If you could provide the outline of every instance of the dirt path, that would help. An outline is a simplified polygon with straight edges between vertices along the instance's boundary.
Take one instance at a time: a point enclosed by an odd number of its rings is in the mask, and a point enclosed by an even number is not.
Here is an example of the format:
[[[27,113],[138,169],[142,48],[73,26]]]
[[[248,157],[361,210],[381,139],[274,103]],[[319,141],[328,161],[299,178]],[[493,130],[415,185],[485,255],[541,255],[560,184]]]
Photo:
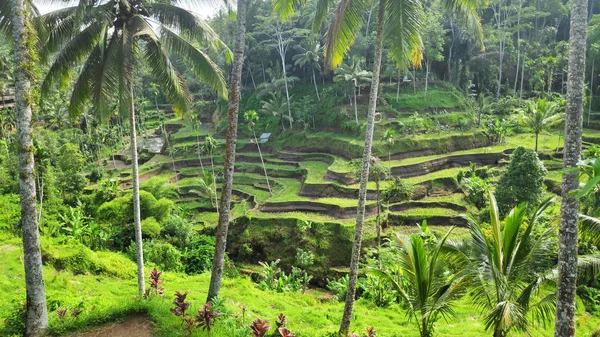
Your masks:
[[[152,327],[148,319],[143,316],[135,316],[123,322],[110,325],[103,327],[90,330],[84,333],[73,335],[70,337],[147,337],[152,337]]]

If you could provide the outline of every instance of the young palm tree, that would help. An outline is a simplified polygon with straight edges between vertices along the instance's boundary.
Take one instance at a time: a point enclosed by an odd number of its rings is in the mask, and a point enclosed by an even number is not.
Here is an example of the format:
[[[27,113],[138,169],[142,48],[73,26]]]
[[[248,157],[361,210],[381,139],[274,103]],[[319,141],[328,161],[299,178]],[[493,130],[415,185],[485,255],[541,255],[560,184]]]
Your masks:
[[[587,25],[588,0],[572,0],[571,5],[570,44],[566,117],[563,167],[566,171],[562,179],[562,192],[561,219],[559,235],[557,298],[555,329],[555,337],[575,336],[576,289],[578,241],[578,214],[579,206],[577,198],[569,194],[570,191],[575,190],[578,186],[577,172],[570,171],[577,166],[581,153],[584,95],[584,86]]]
[[[536,101],[530,101],[526,109],[521,111],[521,123],[531,129],[535,135],[535,151],[538,152],[538,144],[539,134],[552,127],[561,123],[564,117],[564,115],[560,112],[561,108],[559,104],[545,99],[539,99]]]
[[[541,293],[541,288],[547,281],[546,276],[553,267],[551,238],[552,228],[545,231],[540,235],[535,235],[536,228],[540,226],[538,219],[551,204],[551,198],[545,201],[528,217],[526,203],[516,206],[501,222],[494,195],[489,191],[490,211],[490,225],[477,223],[471,216],[466,217],[471,227],[471,237],[470,272],[473,285],[471,292],[471,297],[484,314],[486,329],[493,330],[493,337],[504,337],[512,330],[527,332],[531,325],[531,318],[538,323],[544,323],[552,319],[555,306],[555,293]],[[483,233],[488,231],[489,225],[489,235]]]
[[[215,251],[207,300],[210,301],[219,296],[222,280],[229,222],[229,216],[232,190],[237,134],[238,118],[240,98],[241,84],[244,60],[246,25],[246,0],[237,0],[237,32],[234,53],[233,57],[234,59],[231,76],[229,99],[228,118],[228,125],[226,133],[223,181],[221,192],[221,203],[216,236]]]
[[[276,91],[268,94],[269,98],[261,101],[262,105],[260,112],[268,115],[279,116],[280,120],[280,124],[282,131],[286,130],[285,126],[284,121],[290,118],[287,114],[287,103],[285,97],[282,92]]]
[[[445,246],[446,242],[453,229],[451,228],[438,242],[434,247],[429,248],[423,237],[419,234],[405,235],[398,235],[396,242],[399,248],[399,262],[404,274],[404,281],[400,285],[392,275],[380,271],[370,272],[387,279],[404,299],[408,306],[409,315],[414,318],[421,337],[429,337],[434,335],[435,324],[439,318],[448,319],[454,315],[453,302],[461,296],[464,284],[462,275],[449,277],[445,274],[446,270],[447,256],[456,250],[451,246]]]
[[[388,168],[391,169],[390,165],[391,159],[391,149],[395,141],[394,136],[395,138],[396,132],[394,129],[387,129],[383,137],[384,142],[385,142],[388,149]]]
[[[92,0],[45,15],[44,20],[49,32],[44,42],[46,55],[59,50],[42,85],[42,96],[46,95],[55,84],[67,79],[69,69],[77,67],[83,63],[73,87],[69,108],[72,117],[82,113],[88,101],[92,103],[93,108],[102,120],[106,120],[111,102],[116,101],[121,116],[128,116],[130,124],[133,194],[133,211],[137,247],[138,287],[141,296],[145,290],[139,195],[139,180],[137,156],[136,119],[134,104],[134,89],[136,65],[139,61],[146,61],[150,71],[177,113],[184,113],[190,100],[185,82],[168,57],[169,53],[177,55],[190,65],[190,69],[224,98],[226,89],[223,75],[216,65],[205,53],[194,46],[192,40],[207,45],[222,45],[217,36],[205,22],[190,12],[172,4],[159,1],[117,0]]]
[[[479,93],[475,99],[471,98],[469,100],[472,109],[477,116],[477,123],[478,127],[481,126],[481,119],[482,115],[490,110],[492,106],[491,98],[487,96],[483,93]]]
[[[37,215],[34,152],[32,128],[31,85],[34,75],[31,65],[37,61],[32,47],[35,43],[36,36],[32,26],[31,18],[36,12],[35,7],[27,0],[0,1],[0,34],[12,34],[15,58],[15,107],[16,123],[19,146],[19,182],[21,206],[21,221],[26,290],[26,318],[24,335],[34,337],[45,335],[48,328],[48,315],[43,275],[38,219]]]
[[[216,182],[216,175],[214,165],[214,159],[213,161],[214,151],[217,149],[218,145],[217,141],[210,135],[206,137],[205,136],[204,145],[204,149],[210,156],[212,173],[212,177],[213,181],[212,186],[214,187],[215,191],[214,190],[215,201],[217,212],[219,211],[218,202]]]
[[[361,69],[360,61],[357,57],[353,57],[350,65],[343,64],[338,68],[335,69],[335,74],[334,81],[337,82],[343,81],[352,83],[353,99],[353,103],[354,107],[356,124],[359,125],[358,115],[357,108],[357,90],[360,90],[360,82],[367,82],[372,80],[372,73],[368,71]]]
[[[260,147],[260,144],[257,139],[255,130],[255,126],[259,119],[258,113],[253,110],[249,110],[244,114],[245,119],[248,124],[248,128],[253,133],[254,141],[257,146],[263,169],[267,185],[270,195],[272,195],[272,193],[266,168]]]
[[[293,57],[293,62],[294,60],[296,66],[299,66],[303,68],[310,68],[312,73],[312,80],[314,84],[316,96],[320,102],[320,97],[317,83],[316,79],[315,70],[321,72],[320,59],[322,49],[317,38],[312,38],[308,39],[306,48],[301,47],[301,52]]]

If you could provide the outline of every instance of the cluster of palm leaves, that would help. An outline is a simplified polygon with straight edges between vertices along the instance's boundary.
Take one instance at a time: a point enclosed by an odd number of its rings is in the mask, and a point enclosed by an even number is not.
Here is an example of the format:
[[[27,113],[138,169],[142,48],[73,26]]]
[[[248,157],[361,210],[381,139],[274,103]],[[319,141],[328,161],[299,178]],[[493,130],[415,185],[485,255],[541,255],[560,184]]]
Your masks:
[[[270,80],[259,85],[259,91],[257,96],[261,101],[262,106],[259,111],[264,114],[279,117],[282,130],[285,130],[285,125],[284,121],[292,122],[293,120],[289,112],[289,104],[286,94],[286,90],[290,85],[298,80],[298,78],[291,76],[283,77],[278,67],[275,67],[267,71],[269,75]]]
[[[538,145],[539,134],[548,129],[561,123],[564,119],[563,104],[542,98],[537,100],[533,100],[528,103],[525,109],[520,110],[520,120],[523,125],[531,129],[535,136],[535,150],[537,153]]]
[[[449,319],[454,315],[454,302],[467,293],[474,304],[482,313],[486,329],[492,331],[495,337],[503,337],[512,331],[528,332],[534,324],[545,324],[553,319],[556,295],[553,290],[556,263],[554,242],[551,237],[556,234],[556,227],[547,227],[547,221],[543,221],[545,212],[552,203],[551,199],[546,200],[529,214],[527,204],[522,204],[514,208],[504,219],[500,219],[494,195],[489,191],[489,223],[481,223],[466,215],[471,228],[470,239],[460,242],[450,241],[451,228],[443,237],[437,238],[425,230],[418,234],[398,235],[393,242],[394,250],[393,263],[384,263],[382,267],[369,270],[370,274],[385,279],[394,291],[400,294],[401,301],[407,305],[409,315],[416,323],[422,337],[433,336],[436,321],[440,318]],[[586,256],[580,259],[580,271],[585,273],[600,265],[600,256]],[[592,217],[587,227],[591,233],[598,233],[598,221]]]

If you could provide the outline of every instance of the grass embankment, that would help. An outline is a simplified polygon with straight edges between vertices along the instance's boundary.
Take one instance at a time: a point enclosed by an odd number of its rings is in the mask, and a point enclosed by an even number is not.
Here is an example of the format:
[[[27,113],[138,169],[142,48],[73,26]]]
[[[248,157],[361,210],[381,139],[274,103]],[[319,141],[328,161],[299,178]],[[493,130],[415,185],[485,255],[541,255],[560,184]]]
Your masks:
[[[137,285],[134,277],[121,278],[85,273],[77,275],[68,270],[59,271],[50,266],[44,266],[45,281],[50,309],[50,327],[53,335],[69,334],[95,326],[116,321],[138,313],[145,313],[151,318],[156,336],[163,337],[183,336],[180,319],[169,312],[174,291],[191,291],[187,301],[192,302],[191,312],[195,313],[205,300],[210,274],[191,276],[172,273],[163,273],[165,298],[156,297],[149,301],[140,301],[137,297]],[[343,304],[332,299],[330,294],[321,290],[310,290],[306,294],[294,293],[277,293],[259,290],[247,277],[225,278],[221,295],[231,316],[219,319],[210,335],[214,337],[232,337],[236,326],[246,326],[257,317],[274,322],[277,315],[282,312],[287,316],[288,326],[297,336],[308,337],[331,336],[337,329],[343,310]],[[418,333],[414,323],[409,321],[405,310],[397,305],[387,308],[379,308],[370,302],[360,299],[356,303],[352,328],[361,334],[366,326],[374,326],[378,336],[385,337],[403,336],[416,337]],[[14,301],[22,301],[25,297],[23,266],[20,258],[22,254],[19,239],[3,234],[0,238],[0,258],[3,262],[4,271],[0,277],[0,289],[4,295],[0,299],[0,318],[6,318],[10,313]],[[490,336],[490,332],[485,332],[483,319],[465,297],[456,305],[456,316],[448,322],[440,320],[437,326],[437,334],[441,336],[470,337]],[[586,314],[579,309],[577,321],[577,336],[586,337],[600,324],[600,318]],[[54,310],[58,307],[82,308],[83,312],[78,319],[70,318],[61,321]],[[540,337],[552,335],[552,323],[545,327],[533,327],[530,336]],[[135,275],[135,267],[132,262],[114,266]],[[232,318],[241,311],[242,304],[249,309],[242,325],[242,318]],[[529,335],[515,332],[511,336],[524,337]],[[206,336],[205,332],[199,331],[194,336]],[[114,253],[107,253],[106,258],[111,259]]]

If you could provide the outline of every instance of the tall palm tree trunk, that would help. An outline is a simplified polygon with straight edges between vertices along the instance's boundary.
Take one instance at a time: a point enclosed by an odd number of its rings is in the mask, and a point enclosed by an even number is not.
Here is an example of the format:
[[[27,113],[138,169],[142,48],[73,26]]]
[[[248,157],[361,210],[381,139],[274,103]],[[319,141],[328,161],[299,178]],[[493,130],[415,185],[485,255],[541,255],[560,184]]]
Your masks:
[[[219,296],[221,286],[229,221],[229,216],[233,179],[238,123],[238,116],[242,73],[243,69],[246,25],[246,0],[238,0],[237,5],[237,33],[234,54],[234,61],[231,78],[228,113],[228,127],[226,133],[225,155],[224,168],[224,179],[221,194],[221,205],[216,236],[215,254],[213,264],[207,301]]]
[[[561,221],[559,233],[559,244],[556,317],[555,322],[555,337],[562,337],[575,336],[576,285],[577,275],[578,217],[579,204],[577,198],[568,193],[578,188],[578,172],[570,171],[563,175],[562,186]],[[570,44],[567,107],[563,168],[568,169],[576,167],[581,153],[584,93],[585,60],[586,54],[587,0],[572,0]]]
[[[262,164],[265,177],[269,193],[272,197],[272,192],[266,168],[259,143],[256,136],[256,133],[253,131],[254,138],[255,142],[257,145],[258,150],[261,161],[261,165]]]
[[[315,91],[318,99],[318,101],[320,101],[320,97],[317,84],[314,68],[313,66],[312,72],[313,82],[315,87]]]
[[[31,66],[34,60],[31,49],[34,43],[33,28],[28,25],[28,13],[24,0],[12,0],[12,18],[15,60],[15,104],[19,150],[19,178],[22,234],[26,291],[26,302],[27,310],[26,317],[25,336],[44,336],[48,328],[48,316],[42,266],[42,262],[36,204],[36,190],[34,172],[34,151],[32,131],[31,84],[33,76]]]
[[[144,269],[143,245],[142,240],[141,217],[139,193],[139,174],[138,165],[137,144],[134,101],[133,86],[131,82],[129,89],[129,108],[130,130],[131,151],[132,169],[133,193],[133,210],[135,234],[136,246],[136,251],[138,278],[138,287],[139,295],[142,296],[145,294]]]
[[[538,147],[539,133],[536,133],[535,136],[535,152],[538,152]]]
[[[369,99],[368,118],[365,139],[365,144],[358,203],[353,247],[350,265],[348,288],[342,321],[338,335],[345,337],[348,335],[355,300],[355,296],[362,240],[366,197],[370,165],[371,154],[378,90],[383,47],[383,31],[385,2],[380,0],[379,3],[376,33],[376,47],[373,69],[371,89]]]
[[[377,246],[380,247],[381,245],[381,235],[380,214],[380,184],[379,179],[376,183],[376,204],[377,208],[376,221],[376,228],[377,242]]]
[[[353,99],[354,103],[355,117],[356,124],[359,125],[358,115],[357,108],[357,86],[355,85],[353,89]]]

